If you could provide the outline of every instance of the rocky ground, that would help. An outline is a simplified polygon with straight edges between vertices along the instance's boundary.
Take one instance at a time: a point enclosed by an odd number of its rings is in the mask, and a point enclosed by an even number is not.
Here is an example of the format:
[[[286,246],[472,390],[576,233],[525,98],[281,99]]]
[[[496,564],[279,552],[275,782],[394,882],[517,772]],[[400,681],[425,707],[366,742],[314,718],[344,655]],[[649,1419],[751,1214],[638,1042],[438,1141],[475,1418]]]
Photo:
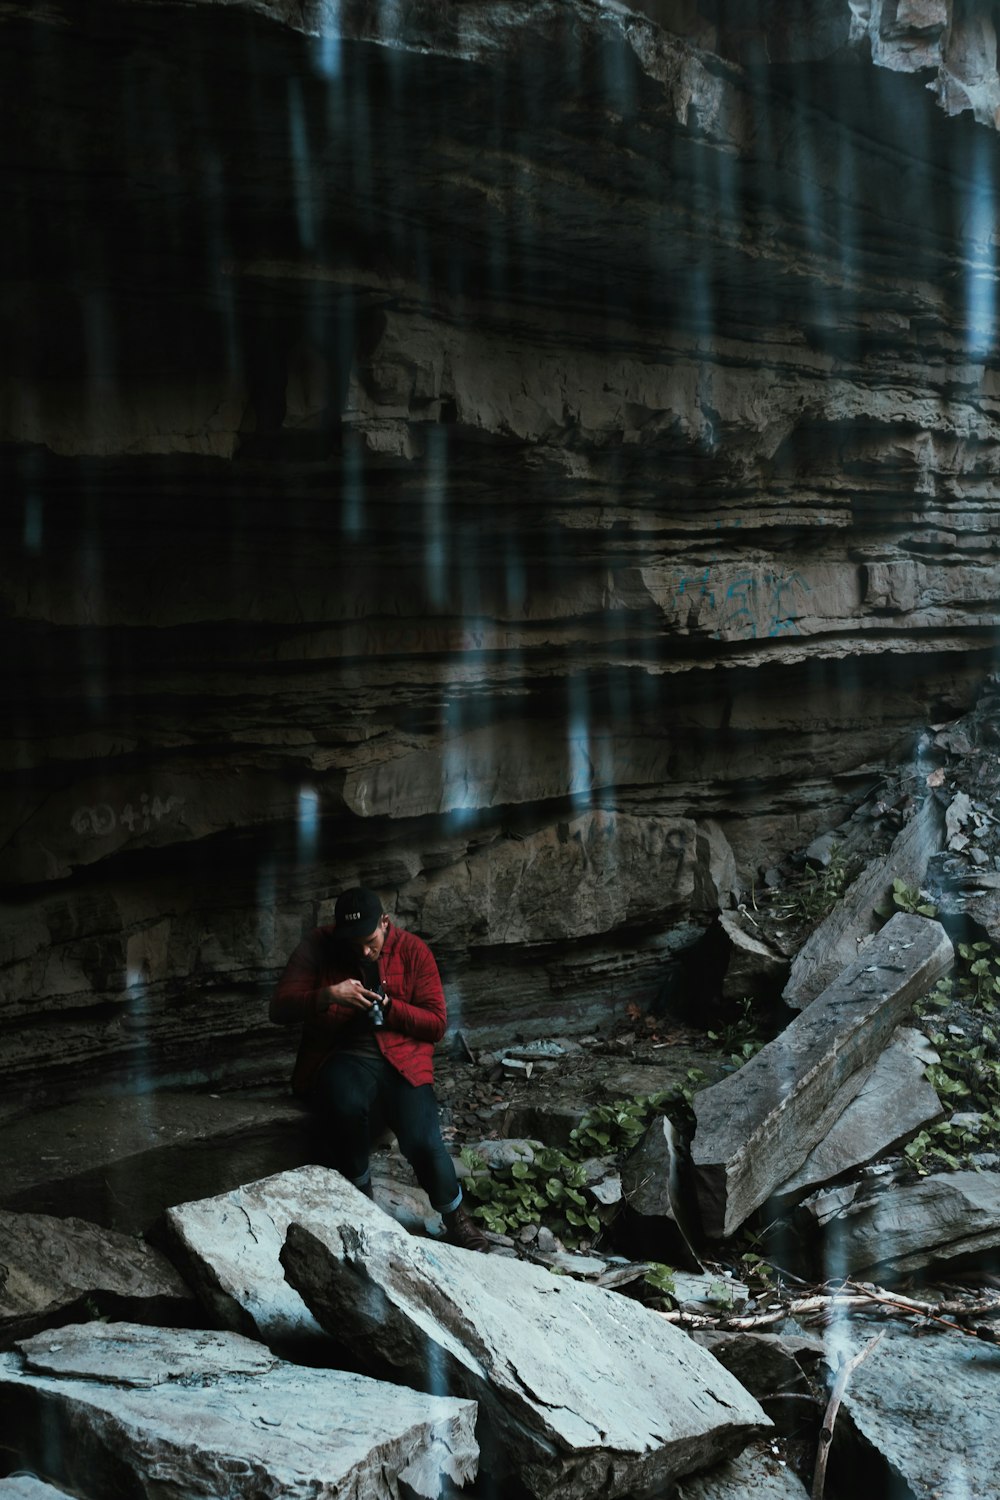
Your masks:
[[[486,1284],[511,1276],[509,1295],[520,1299],[543,1273],[620,1297],[706,1348],[760,1404],[738,1442],[716,1432],[699,1460],[715,1478],[679,1478],[676,1496],[802,1495],[828,1445],[830,1500],[856,1489],[928,1500],[967,1500],[992,1484],[1000,1306],[1000,1053],[995,1024],[1000,843],[997,839],[994,690],[962,722],[930,727],[914,762],[874,791],[845,823],[762,875],[693,955],[678,987],[652,1012],[633,1006],[620,1023],[593,1035],[509,1038],[501,1048],[472,1047],[460,1031],[440,1051],[436,1073],[444,1127],[472,1207],[491,1237]],[[92,1342],[124,1317],[165,1331],[153,1357],[147,1333],[109,1333],[120,1360],[198,1362],[200,1345],[183,1344],[183,1327],[224,1326],[268,1343],[278,1358],[326,1364],[303,1346],[343,1320],[316,1291],[281,1314],[280,1235],[269,1266],[217,1264],[230,1235],[238,1261],[283,1223],[293,1225],[333,1192],[328,1174],[302,1197],[297,1170],[323,1156],[301,1111],[280,1091],[103,1097],[8,1122],[3,1131],[1,1321],[12,1394],[23,1404],[35,1379],[75,1380],[76,1363],[106,1373],[108,1356]],[[375,1155],[376,1233],[394,1219],[405,1233],[385,1266],[386,1292],[419,1311],[433,1264],[414,1250],[404,1297],[391,1267],[441,1229],[395,1147],[386,1143]],[[464,1434],[430,1488],[461,1484],[473,1463],[468,1408],[402,1413],[398,1450],[445,1419]],[[95,1329],[68,1367],[45,1374],[44,1331],[71,1323]],[[303,1287],[325,1280],[344,1248],[331,1239],[300,1253]],[[521,1452],[508,1493],[557,1493]],[[215,1348],[223,1387],[262,1355]],[[334,1362],[365,1372],[370,1328]],[[177,1223],[203,1224],[203,1243],[178,1254]],[[479,1403],[508,1400],[495,1388],[458,1384]],[[545,1365],[560,1366],[558,1323],[547,1331]],[[16,1431],[3,1434],[6,1469],[22,1461]],[[459,1306],[444,1342],[471,1336]],[[396,1379],[396,1354],[382,1350],[378,1378]],[[267,1363],[266,1372],[280,1406],[282,1369]],[[565,1456],[564,1484],[575,1484],[579,1460]],[[483,1477],[463,1493],[495,1494]]]

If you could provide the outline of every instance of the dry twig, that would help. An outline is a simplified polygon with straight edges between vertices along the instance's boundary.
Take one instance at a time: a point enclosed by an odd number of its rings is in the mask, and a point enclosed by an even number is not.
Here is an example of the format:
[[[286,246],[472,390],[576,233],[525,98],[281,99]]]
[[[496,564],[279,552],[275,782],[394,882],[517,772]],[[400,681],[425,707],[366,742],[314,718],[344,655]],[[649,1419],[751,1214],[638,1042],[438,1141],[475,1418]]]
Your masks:
[[[975,1316],[1000,1316],[1000,1302],[993,1300],[966,1303],[958,1299],[937,1303],[923,1302],[878,1288],[844,1282],[846,1290],[790,1299],[779,1307],[755,1314],[736,1316],[725,1314],[694,1314],[672,1309],[659,1315],[684,1328],[712,1328],[724,1331],[749,1331],[768,1327],[787,1318],[819,1313],[827,1320],[835,1314],[876,1307],[886,1316],[924,1318],[948,1329],[991,1342],[1000,1343],[1000,1335],[986,1327],[971,1328],[962,1323],[955,1322],[943,1315],[951,1313],[966,1319]]]
[[[827,1465],[834,1427],[842,1400],[852,1373],[872,1352],[885,1335],[884,1329],[850,1358],[841,1363],[833,1387],[820,1434],[811,1495],[811,1500],[822,1500],[824,1490]]]

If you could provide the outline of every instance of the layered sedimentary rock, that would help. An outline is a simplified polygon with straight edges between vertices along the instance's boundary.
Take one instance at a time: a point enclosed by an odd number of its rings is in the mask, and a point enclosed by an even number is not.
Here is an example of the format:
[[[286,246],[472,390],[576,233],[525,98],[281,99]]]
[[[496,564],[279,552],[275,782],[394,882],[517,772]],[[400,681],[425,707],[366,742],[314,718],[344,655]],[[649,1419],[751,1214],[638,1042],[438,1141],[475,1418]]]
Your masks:
[[[260,999],[290,949],[344,883],[374,884],[398,918],[436,941],[459,1025],[592,1025],[629,999],[655,1000],[673,959],[768,861],[838,820],[909,747],[917,730],[965,706],[990,663],[996,626],[998,393],[995,370],[995,40],[988,6],[817,4],[803,19],[775,6],[651,2],[633,11],[579,0],[434,6],[107,3],[4,7],[0,158],[13,214],[0,254],[8,342],[0,402],[0,468],[4,485],[4,694],[12,709],[0,753],[0,879],[5,883],[3,1041],[7,1076],[20,1087],[280,1073],[288,1046],[268,1031]]]

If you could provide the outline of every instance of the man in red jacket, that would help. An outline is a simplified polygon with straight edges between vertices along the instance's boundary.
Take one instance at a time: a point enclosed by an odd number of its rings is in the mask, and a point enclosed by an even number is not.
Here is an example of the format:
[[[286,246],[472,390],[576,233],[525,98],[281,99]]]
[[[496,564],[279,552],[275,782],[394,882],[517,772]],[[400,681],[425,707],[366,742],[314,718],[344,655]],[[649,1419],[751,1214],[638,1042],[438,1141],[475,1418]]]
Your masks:
[[[443,1144],[433,1083],[433,1046],[445,1034],[446,1006],[438,968],[429,948],[420,938],[392,925],[375,892],[359,886],[344,892],[335,903],[334,923],[315,929],[293,952],[270,1004],[270,1019],[280,1024],[300,1023],[302,1031],[291,1087],[327,1120],[337,1168],[371,1198],[369,1155],[373,1127],[388,1123],[433,1206],[443,1216],[448,1240],[469,1249],[488,1250],[489,1243],[464,1210],[454,1166]]]

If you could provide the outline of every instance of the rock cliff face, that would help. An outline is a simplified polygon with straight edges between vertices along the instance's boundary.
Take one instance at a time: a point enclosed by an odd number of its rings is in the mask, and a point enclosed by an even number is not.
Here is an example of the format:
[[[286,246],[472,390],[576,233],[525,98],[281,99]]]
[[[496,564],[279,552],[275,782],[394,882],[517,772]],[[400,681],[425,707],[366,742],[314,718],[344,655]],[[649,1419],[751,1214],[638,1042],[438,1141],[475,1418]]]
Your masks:
[[[489,1031],[592,1023],[629,999],[653,1000],[677,955],[765,864],[838,820],[907,751],[917,730],[966,706],[993,661],[998,602],[1000,381],[996,369],[997,76],[993,8],[976,0],[819,0],[805,8],[663,0],[633,9],[589,0],[457,3],[52,4],[3,7],[0,104],[8,225],[0,250],[7,355],[0,390],[7,730],[1,749],[5,1073],[21,1100],[38,1087],[275,1076],[287,1067],[287,1038],[267,1027],[261,998],[291,948],[342,885],[362,880],[437,948],[457,1024]]]

